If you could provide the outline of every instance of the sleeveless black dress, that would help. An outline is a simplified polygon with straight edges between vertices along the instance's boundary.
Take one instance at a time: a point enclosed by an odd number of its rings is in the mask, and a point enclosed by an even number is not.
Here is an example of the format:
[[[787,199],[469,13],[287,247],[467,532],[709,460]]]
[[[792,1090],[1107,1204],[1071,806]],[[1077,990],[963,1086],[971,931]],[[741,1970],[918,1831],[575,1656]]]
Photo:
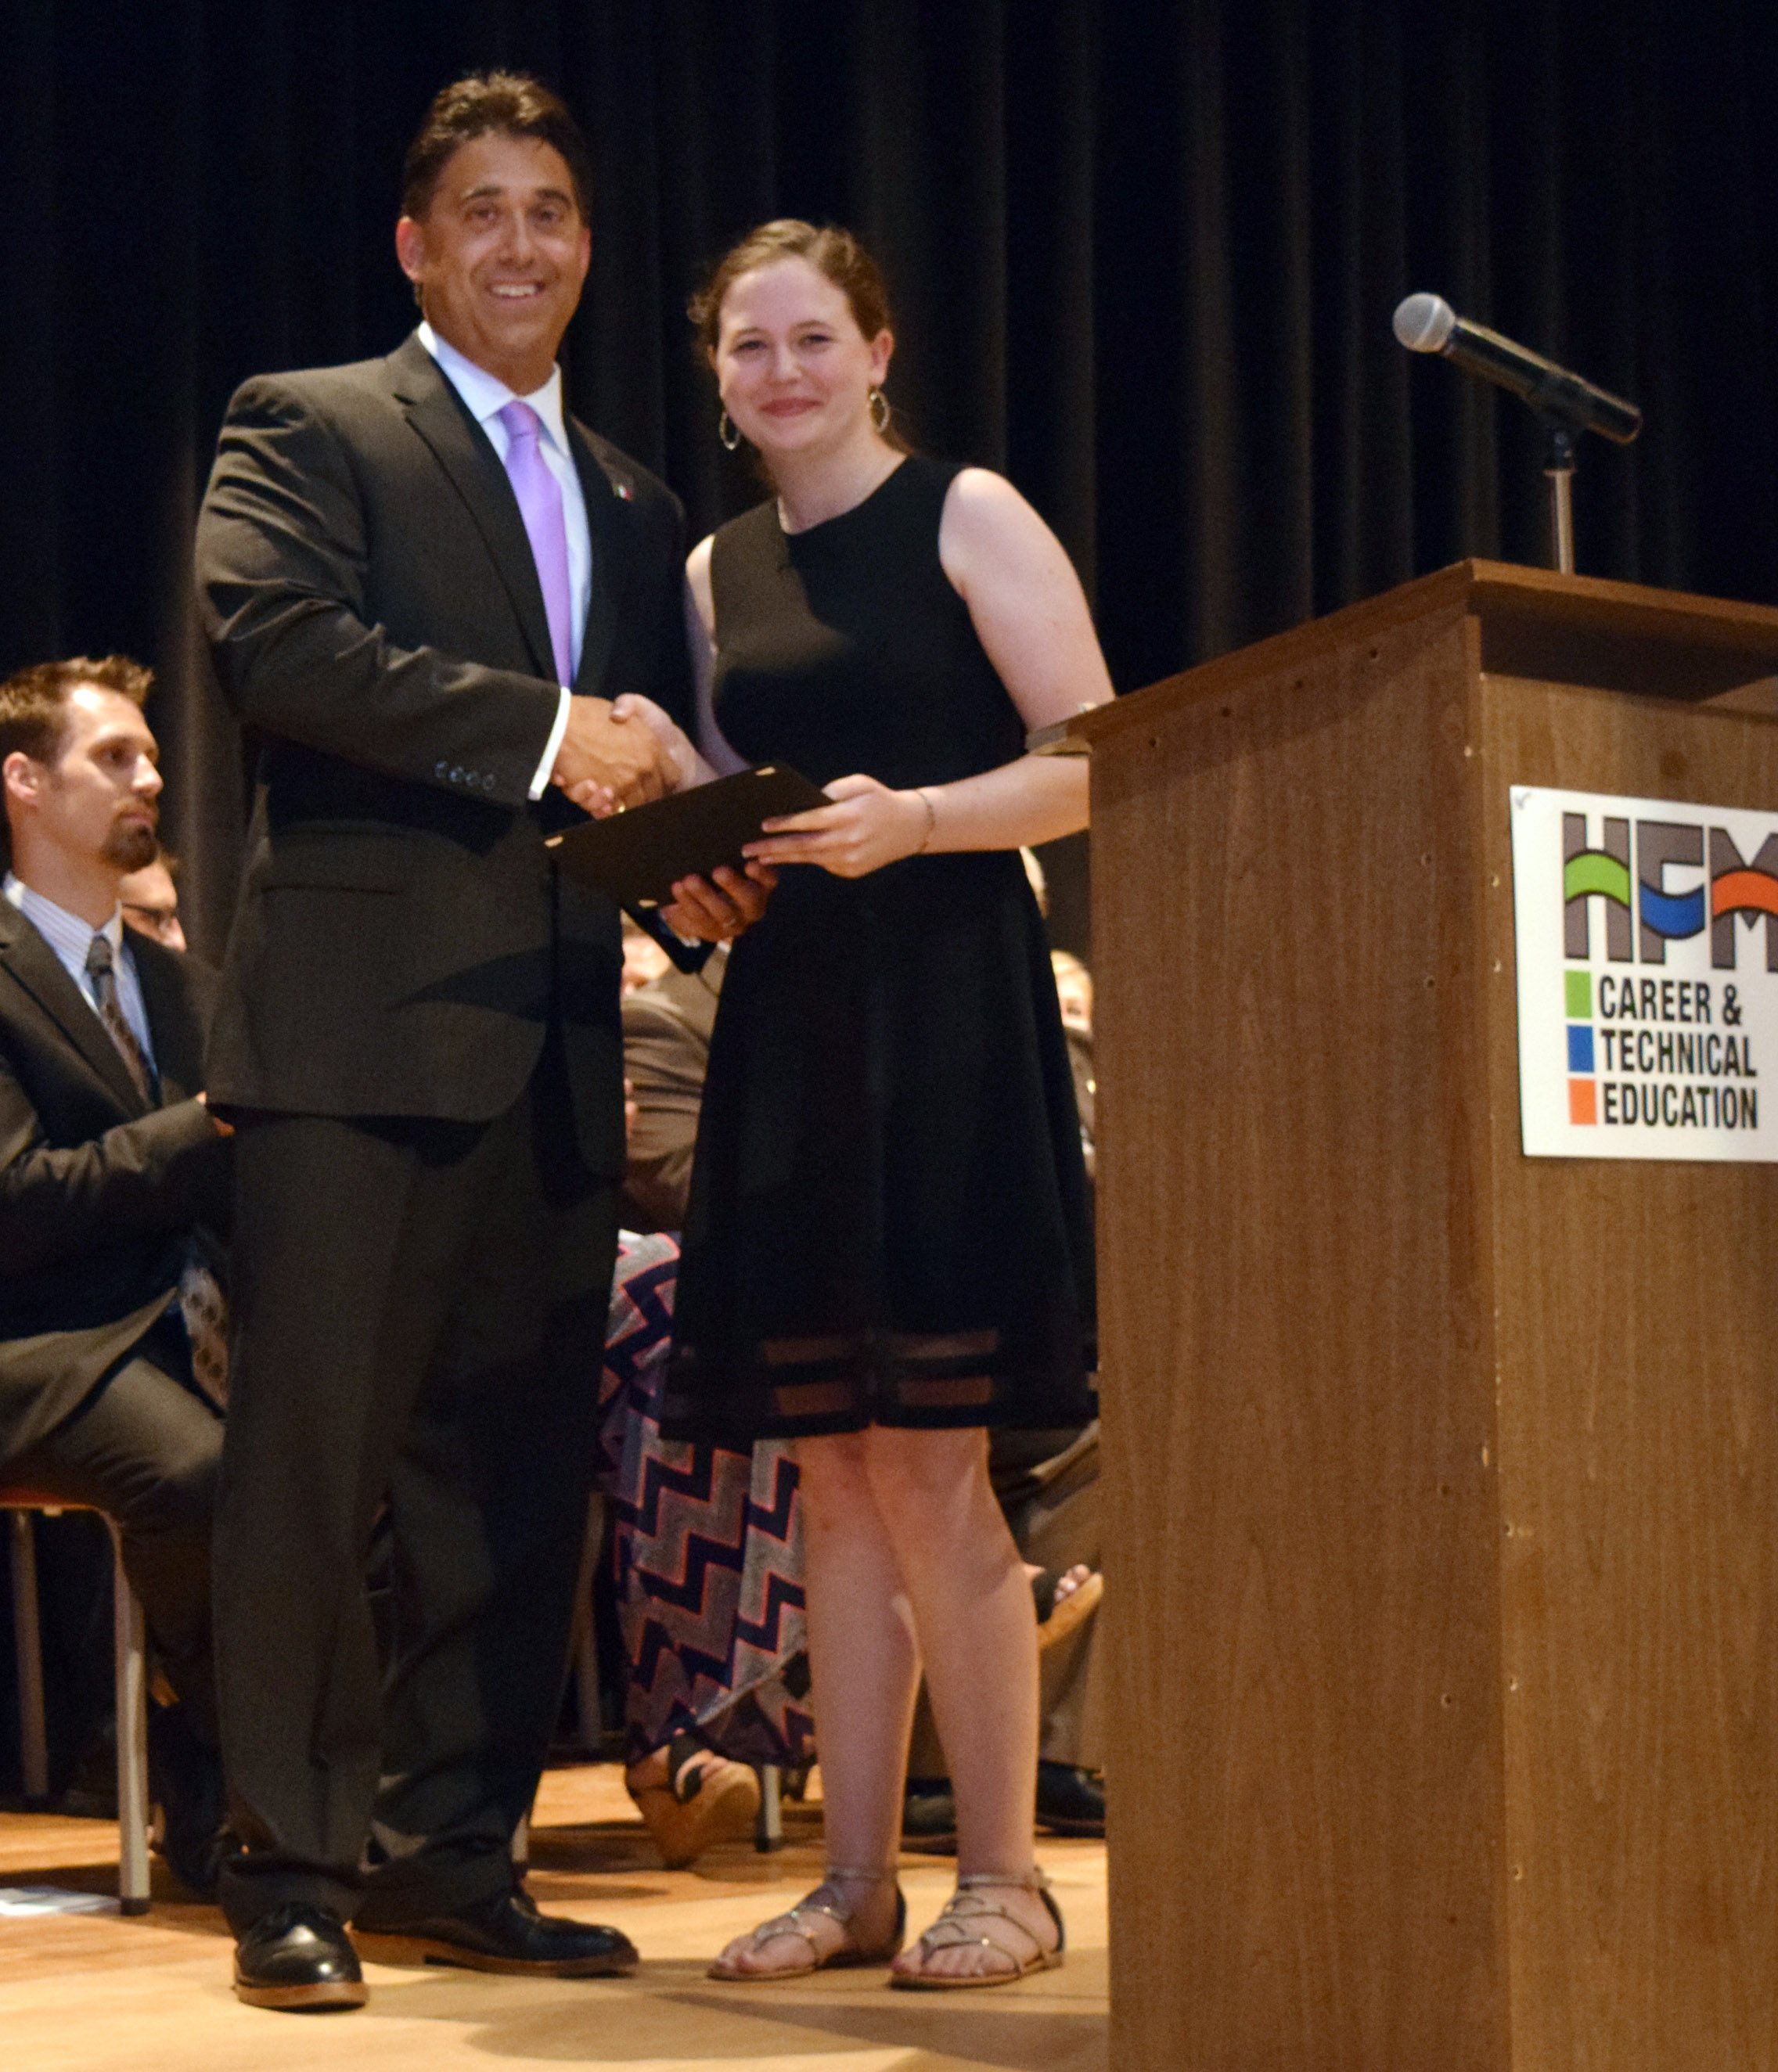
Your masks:
[[[1093,1415],[1093,1260],[1077,1115],[1044,927],[1016,852],[910,857],[854,881],[809,865],[785,868],[764,917],[732,949],[714,1027],[689,1202],[662,1428],[674,1436],[751,1440],[895,1426],[1074,1425]],[[801,533],[786,536],[771,501],[722,528],[714,536],[715,716],[724,737],[751,763],[783,760],[820,784],[859,771],[895,788],[941,784],[1000,767],[1023,752],[1023,725],[938,560],[939,519],[956,467],[912,456],[859,507]]]

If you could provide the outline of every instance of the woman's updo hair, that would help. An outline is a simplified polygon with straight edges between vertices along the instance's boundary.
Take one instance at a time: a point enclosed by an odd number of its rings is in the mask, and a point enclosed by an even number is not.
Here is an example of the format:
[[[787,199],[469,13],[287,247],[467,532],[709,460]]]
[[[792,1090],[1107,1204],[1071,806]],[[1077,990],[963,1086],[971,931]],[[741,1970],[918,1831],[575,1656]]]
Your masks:
[[[722,304],[731,286],[743,275],[784,259],[801,258],[811,265],[844,294],[862,335],[869,342],[892,325],[883,275],[873,258],[850,232],[835,225],[817,226],[800,219],[777,219],[752,229],[722,258],[704,287],[690,301],[687,310],[704,351],[714,354],[719,335]]]

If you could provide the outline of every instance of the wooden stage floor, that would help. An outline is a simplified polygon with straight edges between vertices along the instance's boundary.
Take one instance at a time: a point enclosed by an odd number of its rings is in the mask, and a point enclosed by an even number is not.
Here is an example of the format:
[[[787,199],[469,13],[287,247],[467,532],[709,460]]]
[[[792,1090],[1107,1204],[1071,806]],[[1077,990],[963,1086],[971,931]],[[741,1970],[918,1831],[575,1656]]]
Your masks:
[[[1065,1967],[994,1992],[948,1995],[889,1992],[881,1971],[819,1975],[775,1988],[742,1988],[705,1980],[702,1966],[730,1936],[789,1904],[816,1880],[820,1859],[818,1811],[786,1807],[787,1848],[768,1857],[739,1843],[711,1852],[693,1872],[662,1872],[624,1793],[616,1765],[551,1771],[540,1794],[529,1887],[545,1908],[621,1926],[644,1953],[643,1970],[631,1981],[542,1982],[369,1966],[371,2006],[348,2016],[293,2016],[243,2008],[228,1989],[230,1946],[219,1913],[178,1901],[158,1859],[154,1910],[140,1921],[105,1912],[0,1918],[0,2058],[9,2072],[279,2072],[324,2066],[349,2072],[446,2072],[450,2066],[571,2065],[642,2072],[703,2072],[727,2066],[776,2072],[1106,2072],[1106,1954],[1105,1849],[1098,1842],[1044,1840],[1039,1851],[1068,1920],[1070,1951]],[[19,1814],[0,1815],[0,1888],[114,1894],[116,1831],[109,1823]],[[948,1858],[906,1856],[902,1878],[915,1928],[928,1922],[949,1892],[954,1866]]]

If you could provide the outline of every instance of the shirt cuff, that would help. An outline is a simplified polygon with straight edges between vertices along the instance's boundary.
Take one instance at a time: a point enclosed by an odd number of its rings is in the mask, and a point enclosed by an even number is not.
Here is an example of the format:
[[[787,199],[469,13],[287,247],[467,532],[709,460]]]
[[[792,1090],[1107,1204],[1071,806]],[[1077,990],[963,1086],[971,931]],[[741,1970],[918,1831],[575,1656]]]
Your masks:
[[[558,709],[555,721],[529,791],[529,800],[540,800],[548,787],[551,773],[566,731],[570,714],[571,693],[568,687],[560,687]]]

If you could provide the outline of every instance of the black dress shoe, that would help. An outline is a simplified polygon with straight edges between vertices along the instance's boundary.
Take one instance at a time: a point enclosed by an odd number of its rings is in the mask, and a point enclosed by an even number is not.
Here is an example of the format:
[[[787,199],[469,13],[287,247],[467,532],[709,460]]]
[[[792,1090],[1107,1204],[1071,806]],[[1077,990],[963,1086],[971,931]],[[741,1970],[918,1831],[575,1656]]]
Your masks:
[[[633,1972],[640,1959],[628,1939],[618,1930],[540,1914],[528,1894],[521,1889],[505,1891],[449,1914],[431,1916],[386,1929],[354,1928],[354,1939],[361,1956],[370,1961],[395,1965],[444,1965],[497,1973],[550,1977],[623,1976]]]
[[[1039,1765],[1035,1809],[1038,1825],[1060,1835],[1104,1836],[1105,1812],[1103,1784],[1091,1771],[1059,1762],[1042,1760]]]
[[[349,2009],[362,2006],[368,1998],[356,1954],[341,1920],[322,1907],[306,1903],[290,1903],[263,1917],[242,1934],[237,1944],[234,1990],[237,1997],[246,2004],[286,2011],[311,2012]]]

